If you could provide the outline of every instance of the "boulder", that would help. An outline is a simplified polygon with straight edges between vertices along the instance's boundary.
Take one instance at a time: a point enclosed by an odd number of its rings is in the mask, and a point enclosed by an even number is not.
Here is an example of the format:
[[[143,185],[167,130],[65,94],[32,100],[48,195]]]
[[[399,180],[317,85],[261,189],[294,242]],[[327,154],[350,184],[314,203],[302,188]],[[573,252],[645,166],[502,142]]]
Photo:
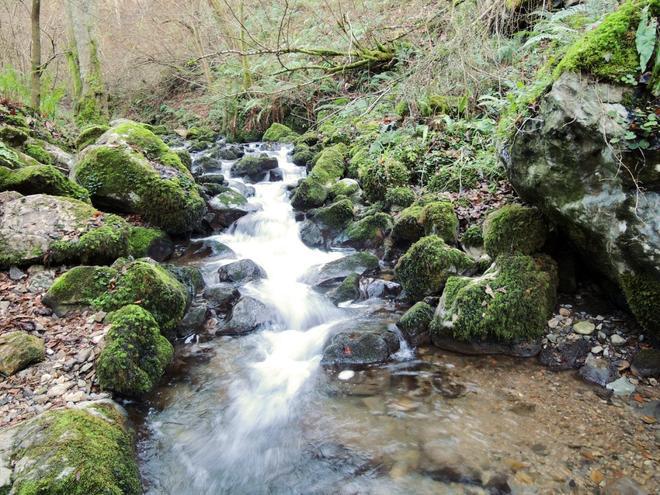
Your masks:
[[[547,233],[547,228],[540,212],[535,208],[526,207],[516,204],[511,204],[503,207],[489,214],[486,218],[483,225],[483,238],[484,248],[491,257],[495,257],[501,254],[533,254],[539,251],[544,244]]]
[[[360,276],[356,273],[351,273],[336,287],[331,290],[325,295],[336,304],[343,302],[357,300],[360,296],[360,290],[359,286]]]
[[[330,188],[341,178],[345,172],[346,145],[339,144],[325,149],[319,155],[316,163],[307,177],[303,179],[296,189],[292,197],[292,204],[295,209],[306,210],[319,207],[323,205],[328,197]]]
[[[165,261],[171,257],[174,251],[174,244],[163,230],[144,227],[132,227],[129,234],[129,254],[135,258],[148,257],[159,262]]]
[[[235,305],[226,321],[219,326],[216,331],[216,335],[243,335],[268,326],[274,321],[273,313],[272,309],[256,299],[249,296],[243,296]]]
[[[579,375],[586,381],[599,385],[603,387],[612,381],[617,375],[610,362],[606,359],[602,359],[591,354],[589,354],[586,359],[583,366],[579,370]]]
[[[285,125],[278,123],[273,123],[267,130],[264,134],[262,140],[266,142],[293,143],[300,135]]]
[[[76,149],[79,151],[96,142],[96,140],[102,136],[110,127],[106,125],[93,124],[82,129],[76,141]]]
[[[642,377],[653,377],[657,378],[660,377],[660,349],[650,349],[641,349],[634,357],[631,364],[631,369],[635,375]]]
[[[204,297],[208,303],[209,308],[216,310],[222,313],[226,313],[230,312],[235,303],[240,299],[241,294],[233,284],[220,284],[206,288],[204,292]]]
[[[0,166],[9,168],[10,169],[15,169],[19,168],[24,165],[19,156],[17,152],[0,141]]]
[[[657,333],[660,329],[657,316],[660,312],[660,229],[657,224],[660,205],[658,164],[660,160],[659,149],[632,150],[625,146],[632,111],[625,105],[633,99],[638,106],[643,103],[625,87],[596,81],[587,75],[566,71],[554,83],[551,90],[540,99],[538,115],[526,120],[511,139],[503,154],[510,180],[522,198],[535,205],[557,225],[560,232],[574,244],[584,260],[591,268],[622,288],[634,315],[647,330]],[[608,64],[593,54],[579,52],[585,57],[594,57],[612,70],[621,70],[618,64]],[[617,32],[598,28],[590,36]],[[633,6],[627,2],[626,10]],[[632,52],[637,56],[632,42]]]
[[[448,243],[456,243],[458,231],[458,219],[454,211],[453,205],[448,200],[416,203],[404,209],[397,217],[392,232],[393,240],[400,242],[414,242],[425,235],[436,235]]]
[[[321,230],[319,226],[314,222],[310,220],[306,220],[300,223],[300,230],[301,240],[308,246],[313,247],[317,247],[324,246],[325,242],[325,239]]]
[[[253,261],[249,259],[243,259],[238,261],[227,264],[220,267],[217,272],[219,277],[219,282],[227,282],[237,284],[243,284],[268,277],[264,269]]]
[[[201,221],[205,213],[205,203],[199,194],[192,176],[179,157],[158,137],[141,124],[124,120],[118,122],[98,139],[95,145],[84,148],[72,171],[72,178],[90,192],[94,204],[112,211],[140,214],[150,223],[170,233],[179,234],[192,231]]]
[[[43,339],[21,331],[16,331],[0,335],[0,375],[9,376],[35,363],[45,359],[45,348]]]
[[[379,266],[378,258],[368,253],[363,252],[349,255],[325,264],[312,267],[303,277],[303,281],[317,288],[331,288],[338,285],[350,275],[355,274],[361,276],[368,272],[377,270]]]
[[[384,328],[370,328],[374,325],[368,325],[366,329],[353,331],[349,330],[339,332],[332,336],[324,346],[321,364],[328,367],[359,367],[383,363],[387,361],[391,355],[399,350],[400,343],[398,337],[392,332]]]
[[[276,182],[283,181],[284,179],[284,172],[280,167],[270,170],[269,175],[269,181],[272,182]]]
[[[162,330],[168,330],[174,328],[183,316],[191,297],[185,285],[166,270],[152,261],[146,260],[129,261],[119,260],[111,267],[83,266],[75,267],[57,278],[44,297],[42,302],[60,314],[64,314],[70,310],[83,306],[88,306],[108,312],[117,310],[127,305],[137,303],[150,312]]]
[[[176,328],[176,336],[180,337],[184,337],[196,332],[198,332],[204,327],[209,315],[209,309],[208,305],[205,301],[197,300],[191,304],[183,318],[178,324]]]
[[[256,210],[254,206],[249,204],[244,196],[238,192],[228,189],[228,190],[214,197],[210,200],[208,205],[209,209],[205,219],[213,230],[226,228],[245,215]]]
[[[50,165],[35,165],[23,167],[13,170],[4,167],[0,167],[0,191],[13,190],[25,195],[44,194],[69,197],[85,202],[89,203],[89,193],[86,189],[71,181],[56,168]]]
[[[210,258],[216,258],[220,259],[225,258],[232,258],[236,256],[235,252],[228,246],[220,242],[213,239],[199,239],[197,240],[192,240],[182,255],[180,256],[179,261],[184,262],[195,262]]]
[[[416,346],[430,343],[430,334],[429,327],[434,315],[434,308],[425,302],[421,301],[415,304],[402,316],[397,325],[411,344]]]
[[[217,149],[212,155],[221,160],[230,161],[236,160],[244,156],[245,154],[244,150],[240,146],[236,145],[227,145]]]
[[[152,390],[160,379],[173,356],[173,347],[165,337],[161,335],[159,327],[152,315],[140,306],[128,305],[106,316],[111,326],[105,338],[105,344],[96,362],[96,372],[101,388],[127,396],[139,396]]]
[[[89,204],[70,198],[38,194],[24,197],[14,192],[0,193],[0,267],[7,267],[11,265],[24,266],[41,263],[47,258],[51,263],[107,263],[127,254],[128,248],[129,225],[121,218],[114,215],[101,213]]]
[[[448,338],[466,342],[518,342],[536,339],[543,335],[547,327],[547,321],[554,307],[558,282],[556,264],[547,256],[532,257],[523,255],[501,255],[489,269],[480,277],[449,277],[434,316],[431,326],[432,339],[436,345]]]
[[[338,231],[348,224],[354,218],[354,206],[350,199],[345,198],[337,201],[327,206],[316,209],[309,212],[309,217],[320,227],[322,231]]]
[[[381,279],[367,279],[364,283],[364,295],[367,299],[374,298],[395,298],[401,293],[402,289],[401,285],[393,281]]]
[[[46,412],[9,430],[9,456],[16,461],[10,465],[10,485],[0,486],[0,492],[15,494],[41,493],[46,494],[87,495],[94,493],[136,495],[143,494],[138,466],[134,452],[134,439],[124,410],[113,402],[107,400],[88,403],[80,407]]]
[[[337,239],[342,245],[349,246],[358,249],[374,249],[382,246],[383,243],[392,230],[393,223],[391,217],[385,213],[378,212],[376,213],[367,215],[356,221],[350,223]]]
[[[413,244],[397,263],[396,268],[396,275],[407,295],[412,300],[417,301],[427,296],[439,294],[448,278],[453,275],[464,274],[468,272],[474,267],[475,263],[468,255],[457,249],[449,246],[438,236],[432,235],[423,238]]]
[[[278,166],[277,158],[271,157],[264,153],[260,155],[246,155],[231,167],[231,173],[233,177],[240,177],[248,180],[254,183],[262,181],[266,179],[270,170],[276,169]]]

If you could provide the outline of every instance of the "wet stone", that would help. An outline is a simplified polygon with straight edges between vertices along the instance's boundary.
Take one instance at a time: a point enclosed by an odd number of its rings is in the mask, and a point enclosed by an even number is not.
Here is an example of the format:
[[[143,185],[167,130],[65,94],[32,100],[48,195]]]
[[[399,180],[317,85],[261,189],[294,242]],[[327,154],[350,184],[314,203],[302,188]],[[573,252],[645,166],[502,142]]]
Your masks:
[[[231,313],[226,322],[220,324],[216,330],[216,335],[240,335],[252,332],[265,327],[272,323],[274,319],[272,309],[256,299],[248,296],[243,296],[232,309]]]
[[[207,300],[209,308],[216,310],[222,313],[226,313],[230,311],[233,306],[239,299],[241,295],[239,291],[231,284],[220,284],[212,287],[207,287],[204,292],[204,298]]]
[[[332,336],[324,348],[321,364],[325,366],[335,366],[340,367],[349,365],[356,366],[362,366],[386,362],[392,354],[399,349],[399,339],[393,332],[385,331],[345,331]]]
[[[604,386],[611,381],[614,376],[614,372],[611,367],[610,363],[606,360],[597,358],[592,355],[589,355],[586,360],[584,365],[580,368],[579,373],[582,378],[587,381],[602,386]]]
[[[220,282],[238,283],[243,284],[252,281],[267,278],[267,274],[263,268],[253,261],[248,259],[241,260],[224,265],[218,269],[218,274]]]
[[[631,369],[636,376],[645,377],[660,377],[660,349],[641,349],[635,356],[631,364]]]
[[[576,369],[580,367],[589,352],[590,346],[588,341],[581,339],[574,341],[567,341],[560,343],[557,347],[547,346],[540,352],[539,357],[540,363],[555,371]]]
[[[596,327],[593,323],[586,321],[579,321],[574,324],[573,327],[574,332],[583,335],[591,335],[595,331]]]

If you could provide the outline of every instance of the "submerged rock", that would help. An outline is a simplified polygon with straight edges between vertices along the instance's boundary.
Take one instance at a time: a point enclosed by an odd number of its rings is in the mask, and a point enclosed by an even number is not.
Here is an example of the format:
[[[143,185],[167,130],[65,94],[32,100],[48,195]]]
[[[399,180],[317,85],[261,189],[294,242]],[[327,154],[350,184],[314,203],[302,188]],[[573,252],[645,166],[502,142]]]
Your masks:
[[[22,331],[16,331],[0,335],[0,375],[9,376],[33,364],[43,360],[45,357],[45,348],[43,339],[29,334]]]

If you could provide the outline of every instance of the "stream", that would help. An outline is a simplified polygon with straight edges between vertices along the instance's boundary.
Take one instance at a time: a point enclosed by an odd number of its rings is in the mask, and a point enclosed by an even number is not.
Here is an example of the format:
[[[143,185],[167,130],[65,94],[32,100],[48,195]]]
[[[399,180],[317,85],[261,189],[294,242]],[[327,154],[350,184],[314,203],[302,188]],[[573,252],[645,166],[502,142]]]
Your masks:
[[[611,451],[624,452],[635,440],[627,427],[629,415],[599,399],[592,388],[567,373],[552,373],[533,362],[501,357],[467,358],[428,348],[411,350],[402,341],[402,349],[388,365],[362,370],[348,376],[324,371],[320,365],[324,342],[338,328],[376,324],[391,327],[398,317],[386,301],[376,299],[337,306],[299,280],[311,267],[343,257],[347,252],[314,250],[303,244],[286,189],[304,176],[305,170],[291,163],[288,147],[275,147],[267,152],[277,158],[285,180],[257,183],[250,201],[257,209],[226,231],[210,238],[226,244],[238,255],[233,259],[205,260],[202,269],[208,287],[218,283],[217,267],[238,259],[251,259],[265,269],[268,277],[241,287],[242,294],[252,296],[271,308],[274,322],[269,328],[242,337],[222,337],[204,343],[190,337],[184,347],[207,355],[208,359],[188,360],[184,372],[176,373],[151,396],[146,409],[141,411],[139,453],[147,494],[238,494],[354,494],[573,493],[600,462],[610,465],[625,462],[625,454],[614,459]],[[229,170],[233,162],[222,162],[222,172],[233,183]],[[585,461],[584,452],[591,452],[592,461]]]

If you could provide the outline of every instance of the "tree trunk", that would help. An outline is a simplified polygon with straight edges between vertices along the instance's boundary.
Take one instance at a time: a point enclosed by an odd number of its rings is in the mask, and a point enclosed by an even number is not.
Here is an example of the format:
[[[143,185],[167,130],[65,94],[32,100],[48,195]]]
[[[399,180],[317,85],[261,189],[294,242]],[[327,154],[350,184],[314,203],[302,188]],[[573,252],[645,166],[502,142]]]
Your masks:
[[[72,73],[74,92],[76,99],[74,108],[78,124],[97,123],[104,123],[107,119],[107,97],[103,81],[96,34],[96,0],[66,0],[66,8],[69,19],[70,47],[70,52],[67,56]]]
[[[34,110],[38,112],[40,110],[41,94],[41,75],[42,71],[41,60],[41,47],[40,24],[40,0],[32,0],[31,23],[32,40],[31,55],[31,104]]]
[[[245,35],[247,29],[245,25],[244,4],[244,0],[240,0],[239,8],[240,28],[240,39],[241,49],[244,54],[247,50],[247,47]],[[243,90],[246,91],[252,86],[252,79],[250,71],[249,61],[246,55],[241,55],[241,63],[243,71]]]

